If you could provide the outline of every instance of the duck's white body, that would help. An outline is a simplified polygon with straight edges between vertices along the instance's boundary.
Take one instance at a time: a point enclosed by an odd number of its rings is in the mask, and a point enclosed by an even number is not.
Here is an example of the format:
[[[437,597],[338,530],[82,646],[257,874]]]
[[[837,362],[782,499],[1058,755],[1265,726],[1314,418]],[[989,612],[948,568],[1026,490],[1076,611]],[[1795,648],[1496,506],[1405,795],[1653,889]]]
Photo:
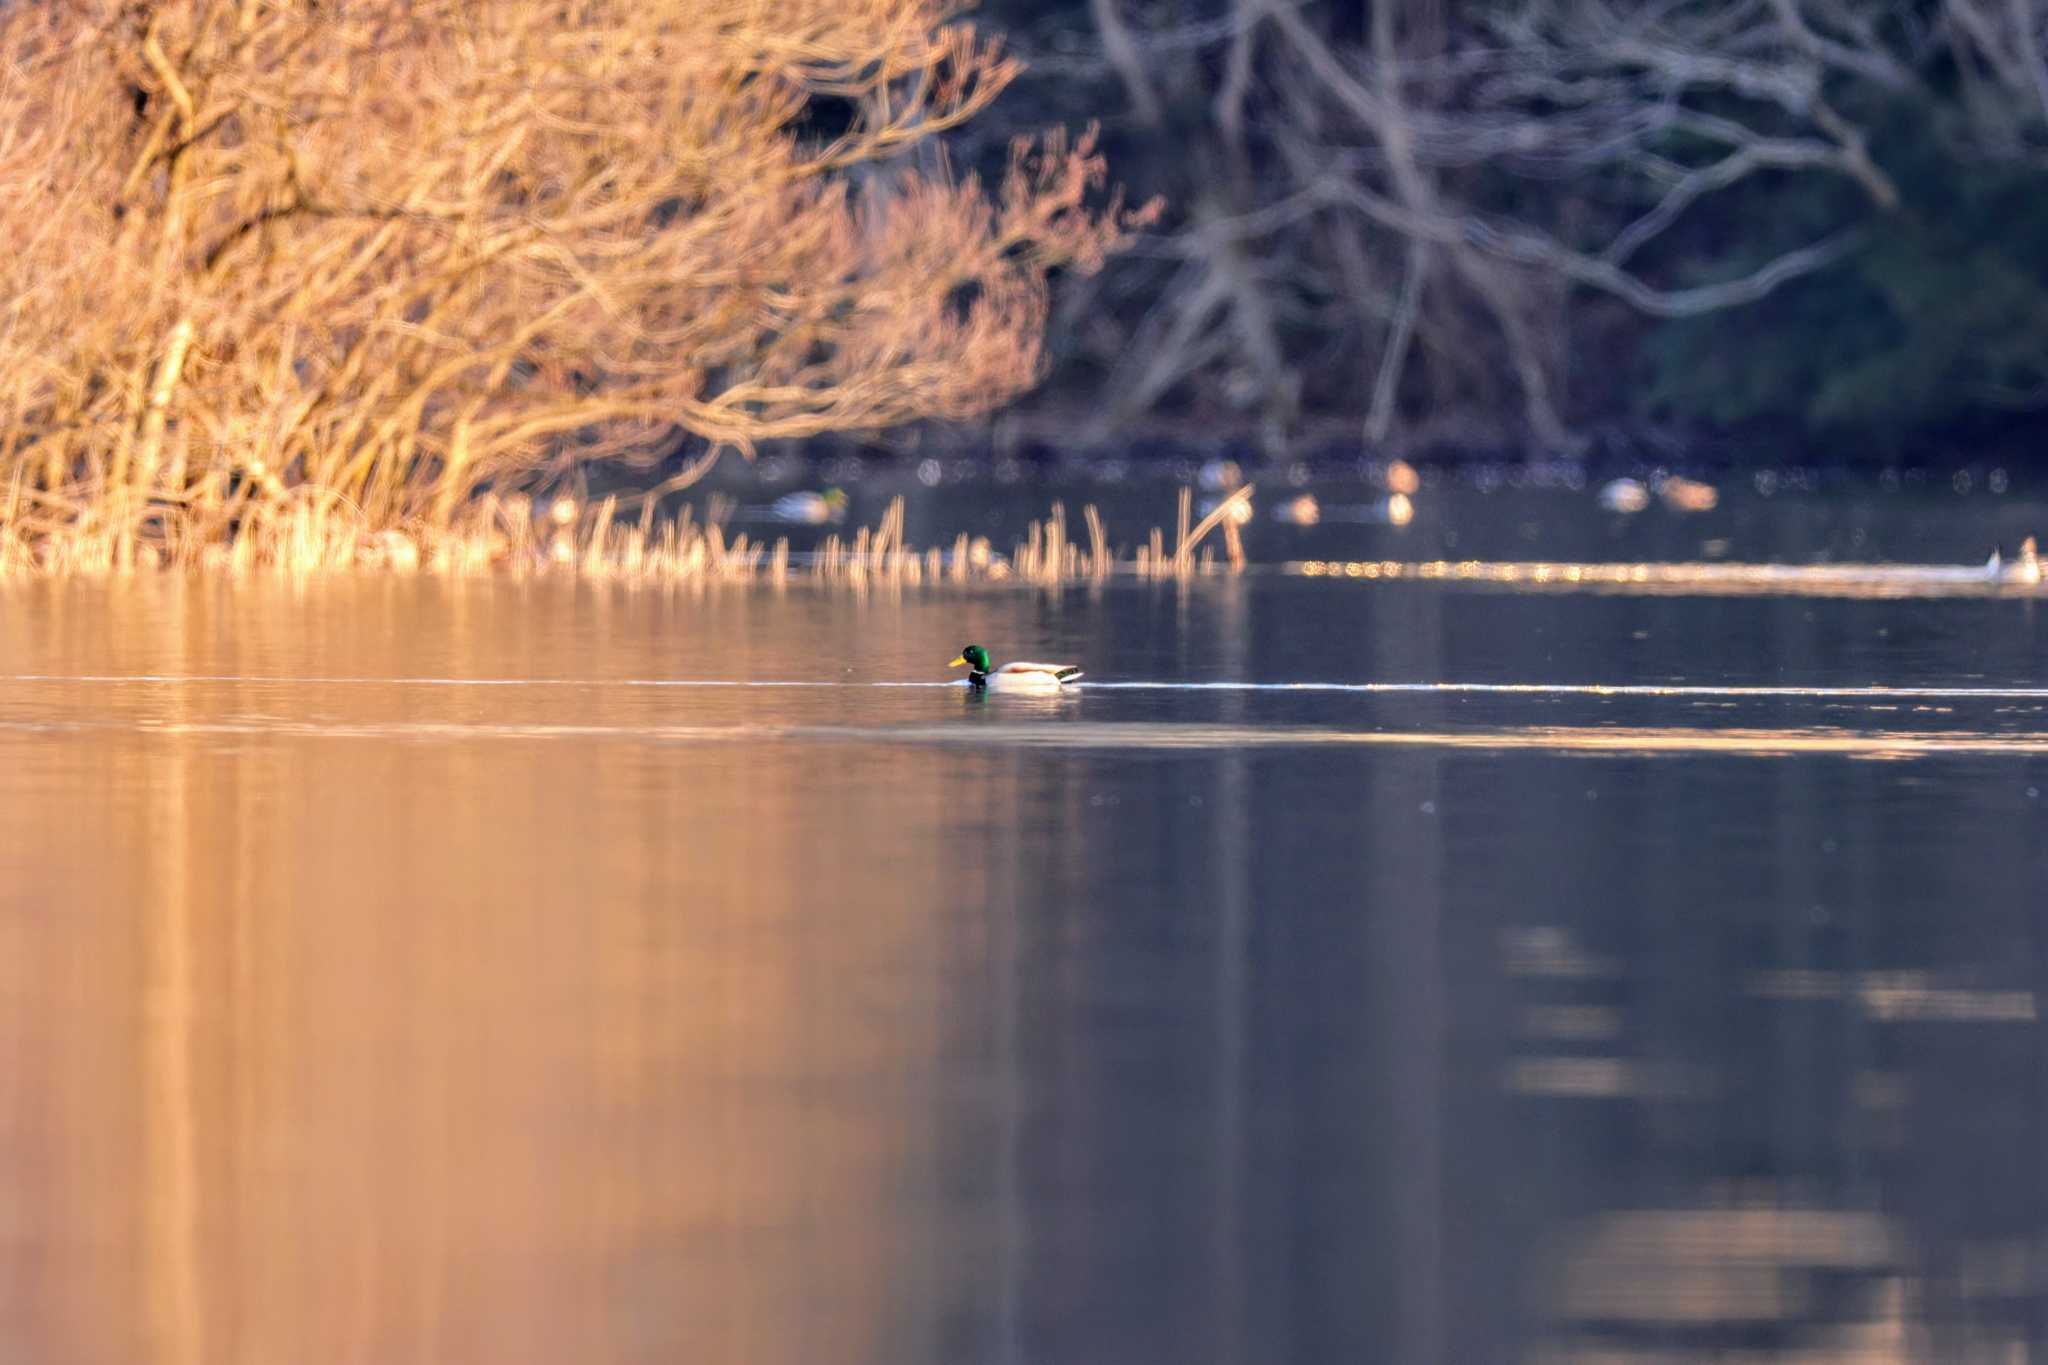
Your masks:
[[[1014,661],[1000,666],[985,674],[972,675],[969,680],[971,685],[983,686],[992,691],[1013,692],[1057,692],[1083,676],[1082,670],[1073,666],[1027,661]]]
[[[1597,501],[1604,510],[1631,515],[1645,510],[1650,504],[1650,490],[1642,482],[1631,478],[1618,478],[1605,484],[1597,491]]]

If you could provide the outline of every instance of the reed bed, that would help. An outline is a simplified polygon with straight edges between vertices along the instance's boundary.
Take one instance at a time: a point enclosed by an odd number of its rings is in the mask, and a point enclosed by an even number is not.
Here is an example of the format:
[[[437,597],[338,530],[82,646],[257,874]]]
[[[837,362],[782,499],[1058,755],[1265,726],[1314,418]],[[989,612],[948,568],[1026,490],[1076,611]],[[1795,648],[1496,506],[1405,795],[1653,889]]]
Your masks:
[[[1078,538],[1061,503],[1030,525],[1024,539],[1002,552],[986,538],[957,535],[948,546],[914,546],[905,538],[905,502],[894,498],[876,524],[826,538],[811,552],[792,551],[786,537],[769,540],[727,527],[718,508],[706,517],[689,508],[663,518],[649,500],[634,517],[622,517],[618,496],[591,501],[484,495],[457,517],[380,529],[344,498],[302,492],[275,502],[251,503],[228,525],[157,503],[127,512],[96,505],[48,517],[17,494],[0,505],[0,578],[106,576],[174,570],[301,577],[372,571],[405,575],[555,577],[630,583],[785,582],[804,580],[856,586],[999,582],[1054,586],[1123,575],[1162,580],[1241,570],[1245,561],[1237,530],[1254,490],[1247,484],[1198,522],[1192,519],[1192,494],[1183,488],[1172,548],[1158,526],[1129,552],[1114,544],[1095,506],[1083,508]],[[1208,540],[1221,527],[1222,556]]]

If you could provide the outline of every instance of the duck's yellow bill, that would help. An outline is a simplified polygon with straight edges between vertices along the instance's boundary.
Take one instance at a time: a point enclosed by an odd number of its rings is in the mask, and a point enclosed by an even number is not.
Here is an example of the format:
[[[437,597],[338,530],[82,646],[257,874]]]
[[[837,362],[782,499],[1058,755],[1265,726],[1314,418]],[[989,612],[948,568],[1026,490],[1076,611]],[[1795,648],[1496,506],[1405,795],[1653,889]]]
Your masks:
[[[967,662],[964,657],[957,657],[946,666],[953,667],[965,666]]]

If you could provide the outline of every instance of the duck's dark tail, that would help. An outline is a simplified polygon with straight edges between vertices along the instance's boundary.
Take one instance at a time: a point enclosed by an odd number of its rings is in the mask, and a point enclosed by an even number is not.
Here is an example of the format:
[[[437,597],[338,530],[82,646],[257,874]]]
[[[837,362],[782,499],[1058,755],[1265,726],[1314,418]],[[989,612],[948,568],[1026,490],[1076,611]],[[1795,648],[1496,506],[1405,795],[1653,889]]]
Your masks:
[[[1066,667],[1057,670],[1056,676],[1062,684],[1078,680],[1084,676],[1083,671],[1077,667]]]

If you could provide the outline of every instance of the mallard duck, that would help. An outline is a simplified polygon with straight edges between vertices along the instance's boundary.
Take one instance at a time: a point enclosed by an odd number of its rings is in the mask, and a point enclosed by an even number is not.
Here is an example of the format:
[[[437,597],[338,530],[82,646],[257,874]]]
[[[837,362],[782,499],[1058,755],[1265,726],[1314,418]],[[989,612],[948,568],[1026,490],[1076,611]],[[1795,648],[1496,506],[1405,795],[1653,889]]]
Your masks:
[[[1058,691],[1084,675],[1078,667],[1048,663],[1017,661],[992,668],[989,653],[979,645],[967,645],[948,667],[969,667],[968,682],[970,687],[999,691]]]

